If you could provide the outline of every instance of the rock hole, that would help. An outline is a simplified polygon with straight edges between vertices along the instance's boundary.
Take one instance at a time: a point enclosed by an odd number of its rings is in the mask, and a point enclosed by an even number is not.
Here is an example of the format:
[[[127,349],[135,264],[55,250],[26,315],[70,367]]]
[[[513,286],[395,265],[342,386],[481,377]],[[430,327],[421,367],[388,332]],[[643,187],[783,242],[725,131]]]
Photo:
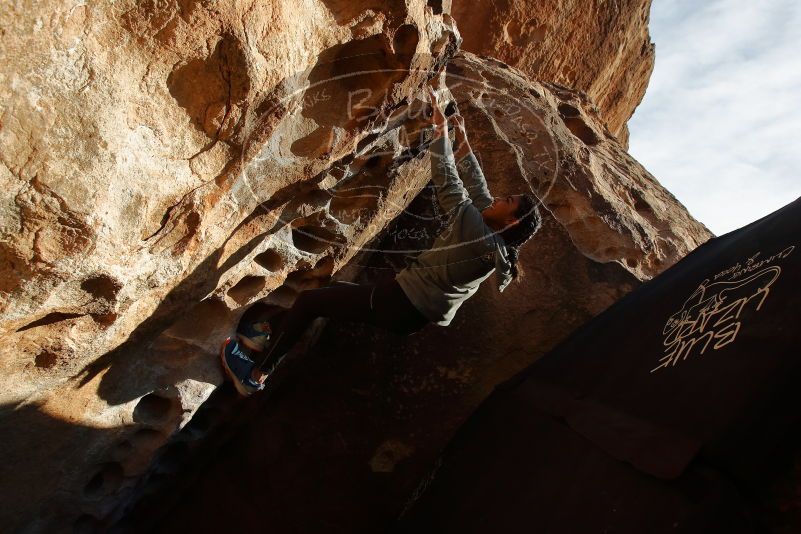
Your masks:
[[[587,145],[591,146],[595,145],[599,142],[599,138],[591,128],[580,118],[564,119],[565,124],[574,135]]]
[[[265,277],[249,275],[244,277],[234,286],[227,292],[228,296],[241,305],[246,304],[251,298],[259,293],[266,285],[267,281]]]
[[[387,167],[391,164],[393,159],[391,155],[371,154],[355,174],[340,181],[328,191],[332,197],[329,207],[329,214],[340,222],[351,225],[360,220],[365,221],[373,216],[382,197],[386,195]]]
[[[404,74],[397,74],[398,62],[384,33],[352,41],[326,49],[318,57],[317,63],[309,73],[308,79],[310,86],[304,94],[302,116],[315,120],[318,125],[344,128],[350,130],[365,124],[376,116],[385,105],[385,100],[393,83]]]
[[[254,260],[257,264],[266,269],[273,272],[278,271],[284,266],[284,258],[276,251],[272,249],[269,249],[255,256]]]
[[[289,287],[298,292],[306,289],[319,287],[326,284],[330,279],[333,271],[334,261],[332,257],[324,257],[317,263],[313,269],[305,269],[294,271],[287,276],[284,286]]]
[[[325,228],[314,225],[308,224],[292,229],[292,237],[294,246],[300,250],[306,252],[313,254],[319,254],[327,250],[332,246],[340,246],[345,240],[342,236]]]
[[[58,355],[55,353],[46,350],[39,353],[35,358],[35,366],[39,368],[46,369],[53,368],[51,367],[55,366],[58,360]]]
[[[580,111],[575,107],[565,103],[563,103],[558,106],[558,111],[563,119],[567,118],[580,117]]]
[[[578,109],[570,105],[562,103],[558,106],[558,110],[563,121],[567,128],[578,138],[587,145],[591,146],[597,144],[600,140],[598,136],[584,121]]]
[[[124,472],[122,466],[116,462],[111,462],[103,465],[99,471],[93,476],[84,488],[84,494],[88,497],[100,497],[113,492],[119,488],[123,481],[124,477]]]
[[[59,322],[83,316],[86,314],[76,313],[71,313],[53,312],[16,330],[16,332],[20,332],[40,326],[45,326]]]
[[[398,60],[404,68],[409,69],[416,50],[419,40],[419,34],[417,28],[412,24],[403,24],[396,30],[393,40],[393,49]]]
[[[246,57],[238,40],[230,34],[222,36],[211,55],[205,59],[194,59],[175,68],[167,78],[167,85],[170,93],[179,105],[184,108],[195,126],[212,139],[226,139],[232,136],[241,116],[241,106],[246,100],[250,91],[250,80]]]
[[[119,291],[122,287],[121,283],[113,278],[106,275],[100,275],[84,280],[81,284],[81,289],[91,295],[96,299],[110,301],[114,301]]]
[[[178,225],[180,228],[179,232],[182,237],[173,245],[172,249],[175,254],[183,252],[196,234],[200,226],[201,220],[201,215],[196,211],[190,211],[186,216],[179,220]]]
[[[100,326],[106,328],[112,325],[118,318],[118,313],[113,313],[91,314],[92,319]]]
[[[290,287],[296,291],[304,289],[305,284],[303,283],[307,278],[307,270],[298,270],[288,274],[284,283],[285,285]]]
[[[149,393],[140,399],[133,411],[133,418],[135,422],[146,424],[160,424],[167,420],[170,414],[173,404],[172,400],[158,395],[154,393]]]
[[[644,198],[642,193],[639,191],[632,188],[629,192],[633,198],[634,204],[634,208],[639,212],[653,212],[652,208]]]
[[[442,4],[442,0],[428,0],[427,2],[427,6],[432,8],[433,14],[437,15],[441,15],[443,11]]]
[[[298,293],[293,288],[286,285],[282,285],[270,293],[265,300],[276,305],[286,307],[291,307],[292,303]]]

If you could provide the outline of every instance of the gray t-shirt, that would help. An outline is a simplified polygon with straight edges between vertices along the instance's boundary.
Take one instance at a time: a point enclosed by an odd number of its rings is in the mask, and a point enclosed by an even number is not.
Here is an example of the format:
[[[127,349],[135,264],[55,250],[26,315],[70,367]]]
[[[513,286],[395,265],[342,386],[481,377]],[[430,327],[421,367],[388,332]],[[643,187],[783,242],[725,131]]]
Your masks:
[[[458,163],[463,175],[460,179],[447,133],[435,140],[430,146],[432,178],[440,205],[451,218],[449,225],[435,240],[431,248],[421,253],[396,275],[396,279],[408,298],[422,314],[435,324],[448,327],[460,305],[476,292],[480,284],[495,270],[499,291],[503,291],[511,279],[511,267],[503,238],[484,222],[481,211],[491,205],[493,200],[480,167],[472,152]]]

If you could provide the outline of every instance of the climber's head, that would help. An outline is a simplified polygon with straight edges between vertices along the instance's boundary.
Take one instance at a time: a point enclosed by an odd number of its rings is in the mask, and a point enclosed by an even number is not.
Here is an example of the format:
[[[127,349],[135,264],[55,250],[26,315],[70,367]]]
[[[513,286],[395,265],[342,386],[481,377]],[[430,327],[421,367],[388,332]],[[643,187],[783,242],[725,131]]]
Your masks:
[[[542,218],[538,207],[540,202],[532,195],[515,195],[511,197],[515,207],[512,217],[514,218],[511,224],[505,225],[500,232],[501,236],[508,246],[517,247],[521,245],[530,237],[536,234],[542,224]]]
[[[521,208],[521,203],[526,195],[511,195],[504,197],[494,197],[493,203],[482,211],[482,216],[487,225],[496,230],[500,231],[510,226],[518,223],[522,213],[526,213]]]
[[[537,206],[539,202],[536,198],[528,194],[520,194],[503,197],[495,197],[492,205],[481,212],[485,222],[502,236],[507,246],[518,246],[538,231],[541,224],[541,217]]]
[[[538,206],[538,200],[531,195],[523,194],[506,197],[496,197],[491,207],[482,211],[482,215],[489,226],[495,229],[504,240],[512,267],[512,276],[516,281],[522,272],[518,267],[519,247],[538,231],[541,226],[542,221]]]

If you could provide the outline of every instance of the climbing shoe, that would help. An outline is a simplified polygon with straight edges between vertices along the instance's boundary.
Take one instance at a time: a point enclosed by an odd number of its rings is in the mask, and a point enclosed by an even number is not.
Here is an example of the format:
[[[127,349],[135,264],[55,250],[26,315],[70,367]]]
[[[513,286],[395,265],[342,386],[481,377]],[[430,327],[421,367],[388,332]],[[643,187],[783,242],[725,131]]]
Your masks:
[[[238,392],[243,396],[248,396],[264,389],[264,384],[258,382],[253,380],[250,375],[255,363],[242,348],[237,341],[227,338],[224,343],[221,349],[221,362],[226,373],[233,382]]]

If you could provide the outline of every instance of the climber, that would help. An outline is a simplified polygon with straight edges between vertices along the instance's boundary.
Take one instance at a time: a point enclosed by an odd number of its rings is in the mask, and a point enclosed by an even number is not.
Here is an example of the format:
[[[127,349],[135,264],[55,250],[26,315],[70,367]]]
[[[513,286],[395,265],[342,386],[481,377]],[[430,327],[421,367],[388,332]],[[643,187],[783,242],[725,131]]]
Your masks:
[[[539,230],[541,219],[535,196],[523,194],[492,198],[483,174],[468,142],[463,119],[457,110],[452,116],[457,148],[455,154],[448,139],[448,119],[444,116],[433,88],[428,86],[432,110],[433,139],[430,146],[432,177],[439,203],[451,218],[448,229],[439,235],[430,249],[423,252],[393,278],[374,284],[339,283],[302,291],[271,332],[270,322],[244,323],[234,339],[226,339],[221,349],[221,360],[227,375],[231,378],[240,394],[246,396],[263,389],[266,378],[271,374],[314,319],[324,317],[368,323],[402,335],[411,335],[430,323],[447,327],[462,303],[476,292],[480,284],[495,270],[499,292],[519,276],[518,258],[520,246]],[[462,181],[457,173],[457,168],[462,169]]]

